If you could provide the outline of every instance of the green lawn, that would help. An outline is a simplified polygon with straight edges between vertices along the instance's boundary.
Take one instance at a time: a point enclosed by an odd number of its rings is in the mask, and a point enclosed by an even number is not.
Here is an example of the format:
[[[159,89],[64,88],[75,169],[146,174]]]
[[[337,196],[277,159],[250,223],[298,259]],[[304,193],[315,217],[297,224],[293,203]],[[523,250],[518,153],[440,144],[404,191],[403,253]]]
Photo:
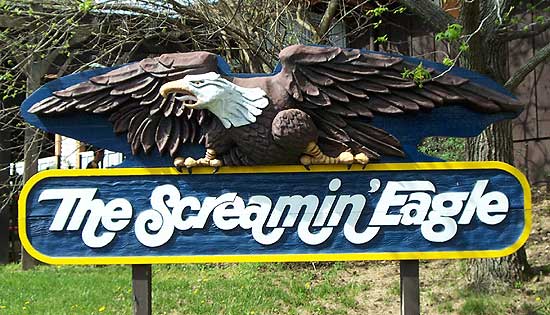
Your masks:
[[[355,297],[360,290],[368,290],[367,285],[349,281],[345,282],[339,281],[336,276],[343,264],[335,264],[326,268],[321,276],[311,268],[302,268],[286,264],[231,264],[227,265],[153,265],[153,309],[156,314],[346,314],[346,309],[356,304]],[[41,266],[31,271],[22,272],[19,265],[0,266],[0,314],[130,314],[132,309],[131,270],[129,266],[82,267],[78,266]]]
[[[333,314],[399,314],[399,287],[398,264],[394,262],[350,263],[318,264],[305,263],[285,264],[280,263],[260,264],[153,265],[153,314],[258,314],[297,314],[304,315]],[[0,314],[132,314],[131,267],[125,266],[40,266],[30,271],[23,272],[20,265],[0,266]],[[496,315],[504,314],[525,315],[550,315],[550,269],[541,270],[539,276],[530,281],[518,283],[512,288],[504,288],[498,292],[489,294],[478,294],[467,289],[463,273],[464,261],[427,261],[421,263],[421,314]]]

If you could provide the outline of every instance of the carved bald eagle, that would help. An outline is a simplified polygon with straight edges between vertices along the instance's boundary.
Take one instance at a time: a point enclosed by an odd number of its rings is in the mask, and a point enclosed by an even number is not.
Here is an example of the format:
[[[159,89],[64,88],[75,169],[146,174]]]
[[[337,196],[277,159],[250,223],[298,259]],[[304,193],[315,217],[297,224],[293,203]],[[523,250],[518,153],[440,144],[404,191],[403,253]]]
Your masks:
[[[58,91],[30,107],[29,112],[38,115],[70,115],[83,112],[106,116],[111,123],[116,134],[126,134],[133,155],[155,151],[172,156],[176,167],[273,164],[308,164],[356,163],[365,164],[382,156],[405,156],[399,140],[388,132],[369,123],[375,115],[391,116],[430,111],[436,107],[457,103],[479,112],[490,113],[506,111],[517,111],[522,108],[514,98],[457,76],[447,74],[440,76],[432,69],[432,79],[427,81],[420,87],[410,79],[402,76],[403,69],[416,67],[399,57],[332,47],[316,47],[296,45],[280,51],[281,71],[273,76],[243,78],[223,76],[218,69],[217,55],[205,52],[196,52],[168,54],[127,65]],[[207,148],[205,157],[197,160],[178,156],[181,146],[190,143],[201,143]]]

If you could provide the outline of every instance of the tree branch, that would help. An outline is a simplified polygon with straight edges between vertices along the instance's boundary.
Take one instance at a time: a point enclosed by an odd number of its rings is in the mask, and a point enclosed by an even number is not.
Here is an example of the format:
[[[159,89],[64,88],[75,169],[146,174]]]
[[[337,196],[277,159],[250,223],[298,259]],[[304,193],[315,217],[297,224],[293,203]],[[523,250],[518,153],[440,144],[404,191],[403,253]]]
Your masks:
[[[515,72],[505,84],[504,86],[511,91],[515,90],[519,84],[523,81],[528,74],[535,69],[538,65],[546,60],[550,55],[550,43],[549,43],[541,49]]]
[[[399,0],[397,1],[406,7],[414,14],[419,17],[430,27],[432,31],[436,31],[440,32],[445,30],[449,24],[452,24],[457,22],[452,16],[448,14],[440,7],[436,5],[430,0]]]
[[[499,30],[498,39],[504,41],[509,41],[517,39],[526,38],[538,35],[544,32],[550,28],[550,20],[542,24],[537,23],[533,23],[534,25],[533,29],[525,30],[514,30],[516,31],[508,30]]]
[[[338,10],[339,4],[339,0],[330,0],[326,10],[323,15],[318,28],[320,37],[324,37],[327,32],[328,31],[332,21]]]
[[[320,38],[320,34],[318,29],[312,24],[308,21],[306,12],[305,11],[301,3],[299,1],[298,3],[296,13],[296,22],[306,30],[312,33],[313,37],[317,39]]]

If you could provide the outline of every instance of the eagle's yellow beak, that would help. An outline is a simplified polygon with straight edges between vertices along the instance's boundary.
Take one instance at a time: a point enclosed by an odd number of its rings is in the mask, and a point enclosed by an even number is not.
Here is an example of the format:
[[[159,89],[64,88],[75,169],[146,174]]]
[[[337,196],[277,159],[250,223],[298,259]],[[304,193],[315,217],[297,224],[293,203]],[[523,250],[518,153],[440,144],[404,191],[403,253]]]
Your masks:
[[[182,79],[180,80],[173,81],[165,83],[161,86],[159,91],[161,95],[165,98],[170,94],[173,93],[179,93],[184,94],[195,95],[189,90],[188,86],[187,81],[186,81]]]

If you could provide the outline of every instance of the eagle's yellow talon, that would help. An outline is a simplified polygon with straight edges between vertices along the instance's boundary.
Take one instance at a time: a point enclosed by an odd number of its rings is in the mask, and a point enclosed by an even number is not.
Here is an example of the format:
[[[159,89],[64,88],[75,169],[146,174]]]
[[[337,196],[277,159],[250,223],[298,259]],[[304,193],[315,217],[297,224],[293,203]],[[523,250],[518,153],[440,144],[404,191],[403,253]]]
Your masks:
[[[209,162],[210,160],[206,158],[201,158],[197,160],[197,166],[210,166]]]
[[[218,168],[222,166],[222,164],[221,160],[217,159],[211,159],[213,160],[209,160],[209,166],[213,167]]]
[[[340,154],[338,157],[338,162],[341,164],[353,164],[354,160],[354,157],[352,153],[346,151],[341,153]]]
[[[175,158],[173,163],[176,168],[180,168],[185,166],[184,164],[185,158],[179,157],[177,157]]]
[[[197,160],[193,159],[195,158],[187,157],[184,162],[184,166],[188,168],[192,168],[198,165]]]
[[[367,155],[363,153],[359,153],[354,156],[354,161],[359,164],[364,165],[368,164],[369,160],[369,159]]]
[[[208,149],[205,155],[205,157],[197,159],[190,157],[185,158],[183,157],[176,157],[174,160],[174,165],[179,171],[184,167],[190,170],[195,167],[208,166],[213,167],[217,169],[223,165],[222,161],[216,158],[216,153],[213,149]]]
[[[307,166],[311,165],[312,163],[312,157],[308,155],[303,155],[300,157],[300,161],[302,165]]]

